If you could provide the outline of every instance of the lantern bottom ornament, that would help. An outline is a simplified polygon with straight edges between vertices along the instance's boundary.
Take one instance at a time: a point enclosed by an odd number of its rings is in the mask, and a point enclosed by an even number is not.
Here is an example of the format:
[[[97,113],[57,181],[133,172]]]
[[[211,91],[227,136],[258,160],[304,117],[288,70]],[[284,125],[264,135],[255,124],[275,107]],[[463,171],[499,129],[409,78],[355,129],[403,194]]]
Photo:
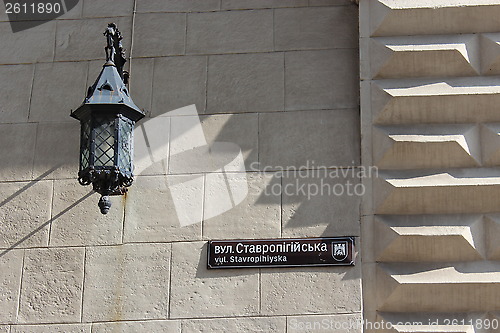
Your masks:
[[[78,180],[81,185],[93,185],[93,190],[101,195],[98,205],[102,214],[107,214],[109,211],[112,205],[110,198],[111,195],[123,195],[128,191],[128,187],[132,185],[133,181],[133,176],[131,173],[128,175],[122,174],[118,168],[114,170],[96,170],[90,167],[89,169],[80,171]]]
[[[110,199],[109,196],[101,196],[100,201],[99,199],[98,205],[102,214],[107,214],[109,211],[112,204]]]

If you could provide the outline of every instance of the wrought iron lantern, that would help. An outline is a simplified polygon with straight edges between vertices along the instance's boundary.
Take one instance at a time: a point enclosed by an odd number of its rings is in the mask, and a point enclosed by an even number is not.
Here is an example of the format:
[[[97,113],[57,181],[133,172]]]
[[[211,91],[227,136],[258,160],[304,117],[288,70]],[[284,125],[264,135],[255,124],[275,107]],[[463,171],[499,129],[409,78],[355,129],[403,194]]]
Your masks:
[[[90,87],[82,105],[71,113],[71,117],[76,118],[81,124],[80,164],[78,175],[80,185],[93,185],[93,190],[102,195],[98,204],[102,214],[107,214],[111,206],[110,195],[123,195],[133,181],[133,132],[135,122],[144,117],[144,113],[135,105],[131,98],[127,87],[128,79],[128,73],[122,69],[126,61],[123,48],[121,42],[122,36],[114,23],[110,23],[104,33],[107,40],[106,53],[106,61],[95,83]]]

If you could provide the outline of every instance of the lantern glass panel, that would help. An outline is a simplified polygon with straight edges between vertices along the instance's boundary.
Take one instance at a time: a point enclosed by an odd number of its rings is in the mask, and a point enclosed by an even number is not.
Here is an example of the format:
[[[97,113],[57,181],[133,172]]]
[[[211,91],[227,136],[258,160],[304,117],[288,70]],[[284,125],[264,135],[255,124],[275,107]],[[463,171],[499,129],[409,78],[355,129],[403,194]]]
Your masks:
[[[115,143],[115,120],[114,116],[110,115],[97,115],[94,120],[95,150],[95,158],[94,165],[97,167],[114,167]]]
[[[132,173],[132,162],[131,160],[133,152],[133,130],[134,122],[130,120],[120,116],[119,121],[119,144],[118,153],[119,151],[118,165],[119,169],[126,173]]]
[[[90,120],[85,121],[81,122],[81,140],[80,163],[80,170],[82,170],[87,169],[90,165],[90,143],[91,127]]]

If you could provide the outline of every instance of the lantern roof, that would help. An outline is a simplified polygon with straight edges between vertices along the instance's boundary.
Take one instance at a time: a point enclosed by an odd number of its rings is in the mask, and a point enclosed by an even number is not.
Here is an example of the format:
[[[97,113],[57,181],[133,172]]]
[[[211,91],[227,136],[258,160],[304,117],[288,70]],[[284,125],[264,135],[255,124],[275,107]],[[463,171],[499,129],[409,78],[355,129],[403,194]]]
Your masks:
[[[89,87],[87,95],[82,105],[71,114],[72,117],[81,120],[86,118],[94,111],[103,112],[107,111],[110,112],[121,113],[129,119],[136,121],[144,117],[144,113],[137,107],[130,97],[128,89],[119,73],[117,68],[112,61],[107,61],[104,65],[97,79],[93,85]]]

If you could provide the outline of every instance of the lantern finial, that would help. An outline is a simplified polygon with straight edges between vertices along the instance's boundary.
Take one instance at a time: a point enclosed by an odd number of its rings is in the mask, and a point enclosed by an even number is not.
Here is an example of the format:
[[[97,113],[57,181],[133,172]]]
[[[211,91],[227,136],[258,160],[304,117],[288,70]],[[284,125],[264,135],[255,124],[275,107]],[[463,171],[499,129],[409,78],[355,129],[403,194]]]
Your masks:
[[[106,56],[106,64],[111,65],[115,65],[121,77],[125,84],[127,84],[128,78],[128,73],[123,71],[123,68],[126,61],[124,49],[121,42],[123,38],[115,23],[109,23],[104,33],[107,41],[107,44],[105,48]]]

